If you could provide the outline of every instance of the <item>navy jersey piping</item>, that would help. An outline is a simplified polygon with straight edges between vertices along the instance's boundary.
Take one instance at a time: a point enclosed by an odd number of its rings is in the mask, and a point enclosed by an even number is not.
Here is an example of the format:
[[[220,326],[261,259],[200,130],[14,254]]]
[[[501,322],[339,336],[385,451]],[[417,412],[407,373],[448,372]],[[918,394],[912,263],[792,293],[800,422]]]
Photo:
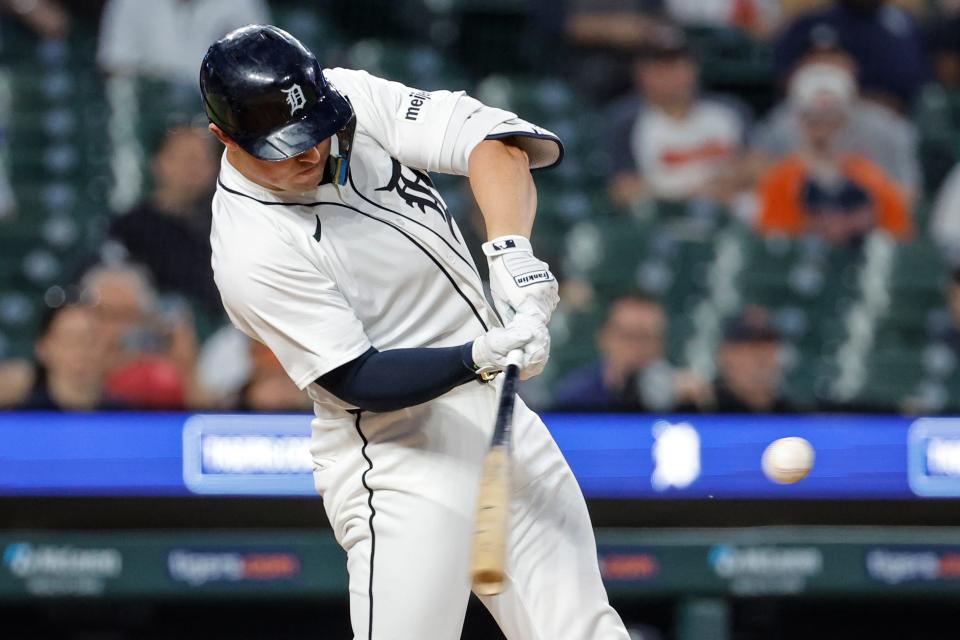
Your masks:
[[[356,411],[355,428],[362,441],[361,454],[369,466],[361,476],[361,481],[368,494],[368,503],[370,514],[368,521],[371,541],[369,571],[368,596],[368,640],[373,640],[373,610],[374,600],[373,595],[375,550],[376,546],[376,538],[374,526],[374,520],[376,513],[373,503],[374,490],[368,485],[367,476],[373,469],[373,464],[367,450],[369,444],[360,427],[361,411]]]
[[[484,140],[500,140],[513,137],[525,137],[542,140],[548,140],[556,143],[558,147],[558,156],[556,160],[549,165],[530,169],[531,172],[551,169],[559,165],[563,160],[565,153],[565,149],[563,144],[558,137],[551,135],[534,133],[527,131],[517,131],[513,132],[505,132],[487,135]]]
[[[458,285],[450,274],[431,253],[411,236],[394,224],[344,203],[318,201],[309,203],[266,202],[225,186],[218,177],[218,185],[226,191],[235,195],[241,196],[267,206],[300,206],[313,207],[322,205],[346,208],[371,219],[383,223],[398,232],[406,238],[426,255],[445,276],[458,294],[469,307],[485,332],[490,330],[475,306]]]

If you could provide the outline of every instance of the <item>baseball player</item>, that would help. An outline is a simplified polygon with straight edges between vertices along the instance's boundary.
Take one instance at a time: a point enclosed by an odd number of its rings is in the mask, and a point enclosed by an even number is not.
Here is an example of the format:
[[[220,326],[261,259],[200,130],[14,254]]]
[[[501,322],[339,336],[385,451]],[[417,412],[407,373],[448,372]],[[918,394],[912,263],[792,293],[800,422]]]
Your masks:
[[[549,354],[547,323],[557,301],[557,284],[547,265],[534,257],[529,239],[536,208],[536,192],[529,170],[557,165],[563,156],[561,143],[552,133],[458,92],[417,90],[352,69],[322,69],[313,55],[290,34],[271,26],[247,26],[212,44],[201,65],[200,84],[211,131],[226,146],[213,205],[213,272],[229,317],[240,330],[272,349],[293,381],[315,401],[312,448],[315,481],[337,540],[347,553],[352,628],[357,640],[452,640],[459,639],[470,590],[469,559],[481,464],[491,439],[500,382],[491,375],[505,367],[508,352],[521,349],[521,378],[541,372]],[[598,569],[594,537],[583,497],[569,468],[541,420],[518,399],[514,422],[511,531],[508,543],[508,587],[501,595],[482,598],[509,640],[628,640],[628,633],[607,600]],[[482,283],[458,228],[428,174],[434,171],[468,176],[490,238],[482,247],[489,261],[492,294],[500,317],[485,298]]]

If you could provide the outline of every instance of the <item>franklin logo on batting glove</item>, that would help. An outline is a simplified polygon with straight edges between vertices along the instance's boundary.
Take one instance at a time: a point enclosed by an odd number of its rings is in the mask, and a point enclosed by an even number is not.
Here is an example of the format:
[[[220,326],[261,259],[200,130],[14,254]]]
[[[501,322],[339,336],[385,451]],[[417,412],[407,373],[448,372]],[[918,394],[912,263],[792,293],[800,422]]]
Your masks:
[[[524,287],[541,282],[553,280],[554,278],[552,273],[548,271],[539,271],[535,272],[514,276],[515,283],[520,287]]]

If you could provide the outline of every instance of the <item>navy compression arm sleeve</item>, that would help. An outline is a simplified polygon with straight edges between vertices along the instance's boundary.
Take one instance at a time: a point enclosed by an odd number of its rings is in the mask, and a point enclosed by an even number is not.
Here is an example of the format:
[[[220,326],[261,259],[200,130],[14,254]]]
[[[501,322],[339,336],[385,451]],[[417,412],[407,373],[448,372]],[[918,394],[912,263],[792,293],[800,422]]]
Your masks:
[[[476,378],[473,368],[472,342],[459,347],[394,349],[380,352],[372,348],[356,359],[328,372],[316,380],[318,384],[339,398],[362,409],[379,412],[397,410],[425,402],[437,397],[458,386]]]

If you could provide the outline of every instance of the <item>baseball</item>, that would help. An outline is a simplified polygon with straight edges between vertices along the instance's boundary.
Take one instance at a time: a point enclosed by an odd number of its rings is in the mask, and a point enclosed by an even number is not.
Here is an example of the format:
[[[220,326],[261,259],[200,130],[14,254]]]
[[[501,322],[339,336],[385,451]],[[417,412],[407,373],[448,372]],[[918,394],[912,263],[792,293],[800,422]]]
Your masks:
[[[806,439],[799,437],[786,437],[774,441],[767,447],[762,456],[761,462],[764,473],[771,480],[779,484],[794,484],[805,478],[810,472],[814,464],[815,454],[813,447]]]

